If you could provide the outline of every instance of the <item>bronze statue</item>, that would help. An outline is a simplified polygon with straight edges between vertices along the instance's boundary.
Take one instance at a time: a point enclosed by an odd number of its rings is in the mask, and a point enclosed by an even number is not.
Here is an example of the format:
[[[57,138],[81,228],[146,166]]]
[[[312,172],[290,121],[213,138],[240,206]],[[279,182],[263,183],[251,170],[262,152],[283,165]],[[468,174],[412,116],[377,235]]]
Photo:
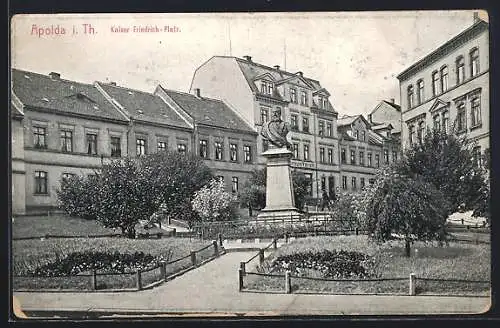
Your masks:
[[[274,146],[278,148],[285,148],[289,149],[293,146],[286,140],[286,137],[289,132],[289,124],[285,122],[281,119],[281,109],[274,109],[271,120],[263,124],[261,131],[261,134],[265,140],[267,140]]]

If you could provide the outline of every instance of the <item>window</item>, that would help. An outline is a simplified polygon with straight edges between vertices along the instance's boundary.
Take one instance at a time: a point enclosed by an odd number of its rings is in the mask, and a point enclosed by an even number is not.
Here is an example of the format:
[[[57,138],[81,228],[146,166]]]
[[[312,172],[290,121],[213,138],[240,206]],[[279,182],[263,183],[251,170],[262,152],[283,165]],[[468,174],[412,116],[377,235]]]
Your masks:
[[[318,123],[318,135],[323,136],[324,134],[324,130],[325,126],[324,125],[324,121],[321,121],[321,119]]]
[[[200,157],[205,158],[209,157],[208,156],[208,141],[204,139],[201,139],[199,142],[200,145],[199,152]]]
[[[356,177],[352,177],[351,181],[352,189],[355,190],[357,189],[357,181]]]
[[[324,177],[321,177],[321,189],[322,191],[326,191],[326,177],[322,176]]]
[[[303,148],[304,154],[304,160],[307,161],[309,160],[309,145],[305,144]]]
[[[364,164],[364,153],[365,152],[361,151],[359,153],[359,164],[360,166],[364,166],[365,162]]]
[[[415,141],[415,127],[412,123],[412,125],[409,125],[409,137],[410,145],[414,143],[415,143],[416,139]]]
[[[231,143],[230,146],[230,160],[233,162],[237,162],[238,160],[238,148],[237,144]]]
[[[299,145],[297,143],[293,143],[293,157],[294,159],[298,159],[299,157]]]
[[[322,105],[322,109],[328,109],[328,99],[326,97],[322,97],[321,100]]]
[[[329,164],[333,164],[333,150],[332,148],[328,148],[327,155],[328,153],[327,157],[328,155],[328,162]]]
[[[325,163],[325,149],[324,147],[320,147],[320,163]]]
[[[167,142],[163,141],[158,141],[157,144],[157,150],[160,151],[166,151],[167,149]]]
[[[302,131],[305,132],[309,132],[309,121],[308,117],[303,117],[302,122]]]
[[[474,147],[472,152],[473,154],[473,159],[474,163],[477,167],[481,167],[482,166],[482,162],[481,147],[479,146],[475,146],[477,147]]]
[[[72,131],[63,130],[62,132],[61,130],[61,150],[64,152],[72,152]]]
[[[305,91],[301,91],[301,105],[307,106],[308,105],[307,92]]]
[[[373,185],[375,181],[375,179],[374,178],[370,178],[369,180],[369,184]]]
[[[232,177],[232,192],[234,193],[238,192],[239,183],[238,178],[239,177]]]
[[[304,176],[308,182],[307,187],[307,193],[312,196],[313,189],[312,186],[312,174],[310,173],[304,173]]]
[[[350,159],[350,163],[351,165],[355,165],[356,164],[355,157],[355,151],[353,150],[351,150],[350,155],[351,153]]]
[[[341,163],[345,164],[346,162],[346,150],[347,149],[343,148],[341,150]]]
[[[420,104],[424,101],[424,82],[423,80],[419,80],[418,82],[417,80],[417,99],[417,103]]]
[[[269,119],[269,110],[265,108],[261,108],[261,124],[262,124],[266,123]]]
[[[121,157],[121,138],[119,137],[111,137],[111,157]]]
[[[62,180],[68,180],[72,178],[72,177],[76,175],[72,173],[63,173],[62,176]]]
[[[445,93],[448,89],[448,70],[447,66],[443,66],[440,71],[441,77],[441,92]]]
[[[476,76],[479,72],[479,52],[477,48],[474,48],[470,53],[470,63],[471,77]]]
[[[409,85],[407,90],[407,94],[408,108],[412,108],[414,105],[414,94],[413,85]]]
[[[92,155],[96,155],[97,153],[97,135],[95,134],[87,134],[86,136],[87,150],[87,154]]]
[[[144,139],[136,139],[136,155],[138,156],[145,155],[146,153],[146,140]]]
[[[380,156],[381,155],[377,154],[375,156],[376,167],[379,168],[380,166]]]
[[[47,148],[46,141],[46,129],[43,127],[39,127],[35,126],[33,127],[34,141],[34,147],[37,148]]]
[[[223,160],[223,143],[220,141],[216,141],[215,144],[215,159],[218,160]]]
[[[456,61],[456,70],[457,78],[456,76],[457,81],[457,85],[458,84],[462,83],[465,79],[465,67],[464,60],[463,56],[459,56]]]
[[[346,176],[342,176],[342,189],[346,190],[347,188],[347,178]]]
[[[466,120],[465,105],[464,103],[460,103],[458,106],[457,111],[457,130],[458,132],[465,131],[466,129]]]
[[[389,164],[389,151],[386,149],[384,149],[384,162],[385,164]]]
[[[480,101],[479,97],[475,97],[471,99],[471,127],[473,127],[477,126],[481,124],[481,118]]]
[[[372,167],[372,153],[368,153],[367,156],[367,163],[369,167]]]
[[[273,94],[273,84],[271,82],[263,81],[261,83],[261,93],[271,95]]]
[[[333,131],[332,129],[332,125],[331,123],[327,123],[326,126],[326,133],[328,137],[332,137],[333,136],[332,131]]]
[[[184,154],[187,152],[187,148],[186,144],[180,143],[181,144],[177,144],[177,150],[179,153]]]
[[[41,171],[35,171],[35,194],[46,194],[48,193],[47,184],[47,172]]]
[[[295,114],[291,114],[291,130],[296,131],[298,131],[298,116]]]
[[[425,123],[424,121],[420,121],[418,125],[417,135],[419,143],[423,143],[424,137]]]
[[[361,177],[363,178],[360,178],[360,187],[363,188],[365,187],[365,178]]]
[[[269,148],[269,141],[265,139],[263,139],[262,148],[263,146],[263,151],[267,151]]]
[[[439,131],[440,129],[440,127],[441,119],[439,114],[438,114],[433,117],[433,128],[435,131]]]
[[[335,178],[333,176],[329,176],[331,177],[328,177],[328,184],[329,194],[332,195],[335,193]]]
[[[444,111],[442,114],[442,128],[444,133],[448,133],[449,121],[449,113],[448,111]]]
[[[357,140],[359,140],[359,134],[358,130],[355,130],[354,133],[354,138]]]
[[[297,90],[294,88],[290,88],[290,99],[292,103],[298,103],[297,94]]]
[[[366,131],[363,130],[362,133],[362,140],[365,141],[366,141]]]
[[[435,71],[432,75],[433,85],[432,83],[433,89],[432,87],[433,95],[435,96],[439,94],[440,81],[439,72]]]
[[[397,151],[392,151],[392,156],[393,162],[396,162],[397,160]]]
[[[224,183],[225,179],[224,176],[219,175],[219,176],[216,177],[217,181]]]
[[[251,146],[247,145],[245,145],[244,147],[243,145],[244,158],[244,162],[247,163],[251,163],[252,161]]]

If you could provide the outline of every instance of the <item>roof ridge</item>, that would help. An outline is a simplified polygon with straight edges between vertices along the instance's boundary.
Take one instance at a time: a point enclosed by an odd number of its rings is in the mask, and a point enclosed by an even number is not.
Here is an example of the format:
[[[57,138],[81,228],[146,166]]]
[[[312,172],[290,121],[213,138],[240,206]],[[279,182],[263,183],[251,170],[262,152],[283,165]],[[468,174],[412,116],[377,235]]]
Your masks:
[[[52,81],[61,81],[65,82],[74,83],[82,85],[90,86],[94,86],[94,84],[92,83],[82,82],[74,80],[65,79],[63,78],[59,78],[56,80],[53,79],[48,75],[37,72],[25,70],[14,68],[11,69],[14,71],[19,71],[17,72],[27,73],[39,76],[39,77],[43,77]]]
[[[202,96],[199,98],[195,95],[191,93],[187,92],[170,89],[168,89],[161,87],[167,92],[172,92],[180,94],[188,95],[197,99],[204,100],[208,100],[220,102],[224,104],[224,103],[222,100],[215,98],[208,97]]]
[[[289,71],[284,70],[280,69],[279,70],[273,67],[268,66],[263,64],[252,61],[252,62],[246,60],[238,57],[232,57],[234,58],[238,61],[241,62],[257,66],[270,70],[280,72],[280,73],[284,73],[290,75],[290,77],[296,76],[300,76],[296,73],[292,73]],[[319,83],[319,80],[318,80],[303,76],[301,76],[303,78],[307,80],[310,80]]]

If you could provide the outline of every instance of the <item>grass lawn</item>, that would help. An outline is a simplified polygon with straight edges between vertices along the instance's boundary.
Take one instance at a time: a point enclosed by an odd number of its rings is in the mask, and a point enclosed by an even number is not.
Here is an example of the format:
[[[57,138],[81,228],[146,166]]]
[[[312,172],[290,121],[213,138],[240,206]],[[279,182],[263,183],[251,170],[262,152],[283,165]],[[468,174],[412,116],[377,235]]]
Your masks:
[[[463,294],[486,295],[489,291],[490,287],[489,283],[475,283],[430,281],[418,280],[418,278],[437,279],[449,279],[483,281],[490,281],[490,245],[479,244],[451,243],[447,246],[440,247],[435,243],[426,243],[418,242],[412,246],[411,258],[404,257],[404,244],[398,241],[394,241],[381,245],[374,244],[365,236],[331,236],[327,237],[309,237],[295,240],[289,244],[283,246],[268,258],[266,267],[270,267],[270,263],[279,256],[311,251],[334,250],[354,251],[363,253],[374,257],[375,265],[372,272],[374,277],[378,279],[391,278],[404,278],[400,281],[332,282],[306,279],[296,277],[292,278],[292,289],[296,292],[363,293],[408,293],[409,277],[410,273],[415,273],[417,278],[417,294]],[[245,287],[249,289],[268,290],[282,289],[283,278],[255,276],[250,275],[245,277]],[[305,273],[309,277],[321,278],[321,273],[310,270]]]
[[[69,217],[63,214],[56,214],[58,215],[46,216],[36,216],[16,217],[12,225],[12,238],[37,237],[42,237],[46,235],[80,236],[91,235],[97,235],[118,233],[122,232],[114,229],[105,228],[93,220],[86,220],[79,218]]]

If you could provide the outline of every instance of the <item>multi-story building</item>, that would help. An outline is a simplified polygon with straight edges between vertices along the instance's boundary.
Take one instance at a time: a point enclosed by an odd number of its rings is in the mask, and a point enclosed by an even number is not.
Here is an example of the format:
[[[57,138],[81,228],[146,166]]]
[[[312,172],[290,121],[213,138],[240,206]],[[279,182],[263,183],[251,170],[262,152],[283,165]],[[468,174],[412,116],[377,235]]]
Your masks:
[[[458,135],[463,135],[475,142],[474,150],[477,154],[478,162],[482,156],[478,155],[489,152],[490,142],[489,109],[489,43],[488,24],[475,16],[474,24],[436,49],[426,56],[412,65],[397,76],[400,84],[402,115],[402,146],[405,148],[423,138],[427,129],[436,129],[448,132],[452,131]]]
[[[402,122],[401,119],[401,107],[395,103],[393,98],[389,100],[382,100],[368,115],[368,120],[372,126],[372,129],[377,130],[377,126],[381,126],[385,125],[390,124],[392,127],[391,134],[396,138],[400,139]],[[383,130],[383,127],[379,128]]]
[[[254,167],[256,143],[256,132],[228,106],[220,101],[165,90],[159,85],[154,94],[119,86],[114,83],[100,83],[88,84],[63,79],[56,73],[46,75],[14,69],[12,73],[11,122],[12,144],[12,214],[21,214],[38,210],[55,208],[58,204],[56,191],[59,187],[61,179],[75,174],[82,175],[95,174],[107,160],[127,156],[134,157],[170,148],[181,152],[194,151],[206,159],[206,163],[218,176],[227,177],[227,188],[236,192]],[[222,148],[220,155],[217,145],[220,141]]]
[[[312,181],[311,196],[320,197],[322,189],[333,191],[338,184],[339,170],[337,129],[336,120],[338,115],[329,100],[330,94],[318,81],[304,76],[303,72],[289,73],[278,66],[270,67],[254,62],[249,55],[245,59],[223,56],[214,56],[197,68],[194,74],[190,90],[200,89],[207,96],[223,100],[235,109],[256,131],[260,131],[262,124],[269,120],[274,109],[280,109],[282,113],[282,119],[290,123],[291,128],[290,141],[293,146],[292,168],[301,171]],[[267,149],[267,145],[259,134],[256,153],[260,154]],[[262,165],[266,162],[262,156],[258,156],[258,163]]]

